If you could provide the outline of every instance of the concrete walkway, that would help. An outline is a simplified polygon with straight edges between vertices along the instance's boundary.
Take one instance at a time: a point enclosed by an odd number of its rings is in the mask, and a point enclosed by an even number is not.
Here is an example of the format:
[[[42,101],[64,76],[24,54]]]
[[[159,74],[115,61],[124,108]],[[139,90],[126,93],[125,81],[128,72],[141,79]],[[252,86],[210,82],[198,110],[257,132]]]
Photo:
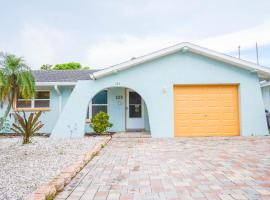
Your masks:
[[[57,196],[56,200],[79,200],[104,199],[113,200],[136,199],[140,200],[149,199],[149,200],[164,199],[172,200],[181,199],[187,200],[192,199],[200,200],[205,199],[214,200],[253,199],[270,199],[270,137],[252,138],[240,137],[225,138],[217,137],[205,138],[154,139],[152,138],[113,138],[110,144],[102,150],[100,154],[92,160],[66,188],[64,191]]]

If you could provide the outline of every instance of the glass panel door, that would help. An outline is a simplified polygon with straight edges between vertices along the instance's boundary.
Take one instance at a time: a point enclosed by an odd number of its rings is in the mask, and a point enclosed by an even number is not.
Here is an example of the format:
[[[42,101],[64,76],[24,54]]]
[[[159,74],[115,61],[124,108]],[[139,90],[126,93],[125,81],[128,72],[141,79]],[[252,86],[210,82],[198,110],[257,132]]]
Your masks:
[[[143,100],[139,94],[134,91],[130,90],[127,90],[126,97],[127,114],[126,115],[126,128],[129,129],[139,130],[144,129],[144,104]]]
[[[132,118],[141,118],[142,116],[142,105],[141,105],[142,103],[141,98],[139,94],[135,92],[129,92],[129,117]]]

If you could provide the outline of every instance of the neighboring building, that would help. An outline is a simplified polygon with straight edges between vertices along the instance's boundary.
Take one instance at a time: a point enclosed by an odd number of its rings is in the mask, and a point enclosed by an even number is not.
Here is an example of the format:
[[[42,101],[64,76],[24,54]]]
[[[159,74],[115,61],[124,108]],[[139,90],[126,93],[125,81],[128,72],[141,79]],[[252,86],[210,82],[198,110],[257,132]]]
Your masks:
[[[267,110],[270,114],[270,82],[266,81],[262,81],[261,86],[263,100],[265,107],[267,113]]]
[[[188,43],[182,43],[141,57],[135,58],[123,63],[104,69],[96,71],[90,70],[64,71],[33,71],[38,89],[37,98],[32,100],[18,99],[14,106],[15,110],[24,110],[28,111],[43,110],[42,120],[45,124],[42,132],[51,133],[51,137],[82,137],[85,132],[91,132],[88,122],[91,117],[101,110],[108,113],[113,124],[111,131],[147,131],[154,137],[195,136],[238,136],[264,135],[268,133],[260,84],[260,80],[268,80],[270,76],[270,69]]]

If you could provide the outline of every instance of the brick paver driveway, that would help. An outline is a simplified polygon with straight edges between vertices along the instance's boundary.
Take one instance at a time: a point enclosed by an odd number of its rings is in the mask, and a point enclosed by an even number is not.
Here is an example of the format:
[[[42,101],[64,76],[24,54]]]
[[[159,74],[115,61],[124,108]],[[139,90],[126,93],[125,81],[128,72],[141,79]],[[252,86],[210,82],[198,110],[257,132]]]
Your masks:
[[[212,200],[219,199],[225,200],[238,199],[270,199],[270,137],[253,138],[235,137],[230,138],[213,137],[209,138],[190,138],[168,139],[137,138],[114,138],[108,146],[103,149],[101,153],[90,162],[56,199],[80,200],[101,199],[136,199],[140,200],[147,199],[182,199],[186,200],[193,199],[208,199]]]

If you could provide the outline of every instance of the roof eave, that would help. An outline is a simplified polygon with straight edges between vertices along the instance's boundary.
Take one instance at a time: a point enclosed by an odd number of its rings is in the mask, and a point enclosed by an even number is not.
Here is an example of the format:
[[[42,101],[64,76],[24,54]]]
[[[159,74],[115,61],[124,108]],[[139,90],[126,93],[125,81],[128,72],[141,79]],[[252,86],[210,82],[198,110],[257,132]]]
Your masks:
[[[53,86],[57,85],[62,86],[72,86],[76,85],[76,82],[36,82],[36,84],[35,82],[36,86]]]
[[[142,63],[153,60],[157,58],[161,57],[178,52],[182,50],[184,52],[188,51],[197,54],[205,56],[226,63],[248,70],[252,72],[256,72],[260,78],[269,79],[270,77],[270,69],[266,69],[265,67],[260,66],[253,63],[236,58],[217,52],[210,50],[204,48],[190,43],[182,43],[177,45],[157,51],[135,59],[104,69],[97,72],[94,72],[92,76],[96,79],[102,78],[103,77],[129,68]]]

